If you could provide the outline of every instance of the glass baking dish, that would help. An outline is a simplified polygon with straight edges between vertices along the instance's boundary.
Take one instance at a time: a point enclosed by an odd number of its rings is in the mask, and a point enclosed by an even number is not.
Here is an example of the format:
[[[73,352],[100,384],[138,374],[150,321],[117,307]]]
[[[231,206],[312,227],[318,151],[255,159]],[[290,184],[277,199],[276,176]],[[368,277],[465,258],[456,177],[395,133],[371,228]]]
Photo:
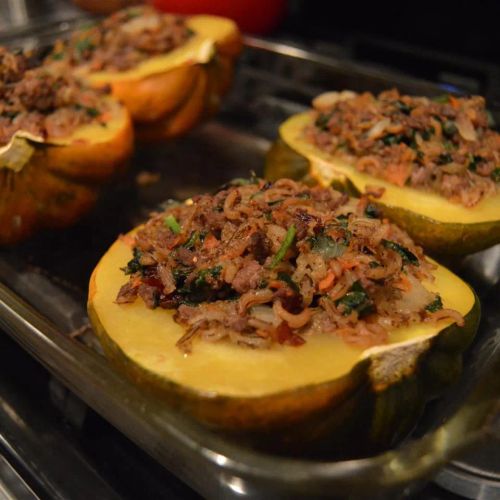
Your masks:
[[[138,149],[127,175],[104,192],[95,210],[77,225],[63,232],[46,232],[21,245],[0,251],[0,326],[46,367],[74,393],[168,469],[205,497],[220,498],[240,496],[252,498],[348,497],[391,498],[415,490],[439,468],[468,446],[492,432],[499,432],[500,354],[499,312],[496,303],[499,293],[500,247],[448,264],[475,287],[483,306],[483,318],[479,332],[465,359],[463,375],[444,397],[429,404],[413,434],[395,449],[373,457],[344,461],[297,459],[258,452],[221,437],[179,414],[119,376],[102,355],[99,344],[89,327],[85,307],[88,278],[99,257],[117,236],[145,219],[149,213],[169,198],[184,199],[197,193],[211,190],[233,177],[246,177],[252,170],[261,175],[265,153],[276,134],[278,124],[288,116],[304,108],[312,97],[321,91],[346,88],[375,91],[394,86],[408,93],[435,95],[443,91],[436,85],[345,61],[333,60],[295,46],[247,37],[246,49],[239,67],[234,88],[217,118],[176,142]]]

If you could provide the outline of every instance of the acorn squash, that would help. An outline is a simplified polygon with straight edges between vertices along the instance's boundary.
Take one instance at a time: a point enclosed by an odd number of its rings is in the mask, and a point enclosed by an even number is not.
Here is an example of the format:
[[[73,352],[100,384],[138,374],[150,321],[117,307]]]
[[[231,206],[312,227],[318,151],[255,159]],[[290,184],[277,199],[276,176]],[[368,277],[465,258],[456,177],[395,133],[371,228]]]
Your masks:
[[[137,136],[145,140],[153,140],[181,135],[198,123],[201,119],[214,113],[218,108],[221,97],[227,92],[232,80],[235,60],[242,48],[241,36],[235,23],[228,19],[215,16],[200,15],[189,18],[185,24],[195,33],[185,44],[165,54],[152,57],[126,71],[109,71],[89,72],[84,68],[76,68],[75,73],[83,77],[94,87],[110,86],[112,94],[128,108],[137,127]]]
[[[110,117],[104,125],[97,122],[80,126],[69,137],[44,139],[20,130],[14,135],[8,144],[0,148],[0,245],[12,244],[29,237],[40,228],[60,228],[69,226],[92,207],[97,197],[97,187],[108,180],[123,168],[132,152],[133,144],[133,130],[130,116],[127,110],[112,98],[107,97]]]
[[[444,267],[438,266],[434,273],[435,282],[426,284],[427,289],[439,292],[445,305],[458,311],[466,318],[463,328],[444,320],[437,324],[422,323],[390,332],[389,344],[362,350],[330,335],[312,335],[304,345],[297,347],[276,344],[271,348],[254,350],[229,343],[199,342],[193,355],[185,355],[175,344],[185,331],[173,318],[173,311],[162,309],[148,310],[142,301],[120,305],[115,302],[117,292],[128,279],[120,269],[132,258],[127,236],[118,239],[101,259],[91,276],[88,303],[89,317],[108,357],[120,371],[173,406],[213,429],[245,440],[253,446],[286,453],[326,451],[350,456],[388,447],[407,434],[414,425],[426,401],[440,392],[460,371],[463,351],[470,342],[477,328],[480,312],[478,299],[470,287]]]
[[[445,255],[463,255],[482,250],[500,242],[500,194],[485,198],[475,206],[470,208],[451,202],[436,194],[408,187],[400,187],[359,171],[344,161],[323,151],[301,138],[303,128],[312,121],[312,116],[308,111],[291,117],[281,125],[278,138],[267,154],[265,176],[271,180],[286,176],[296,179],[304,179],[324,185],[333,185],[355,195],[365,192],[367,186],[378,186],[386,189],[380,199],[372,199],[387,217],[405,229],[415,241],[430,252]]]

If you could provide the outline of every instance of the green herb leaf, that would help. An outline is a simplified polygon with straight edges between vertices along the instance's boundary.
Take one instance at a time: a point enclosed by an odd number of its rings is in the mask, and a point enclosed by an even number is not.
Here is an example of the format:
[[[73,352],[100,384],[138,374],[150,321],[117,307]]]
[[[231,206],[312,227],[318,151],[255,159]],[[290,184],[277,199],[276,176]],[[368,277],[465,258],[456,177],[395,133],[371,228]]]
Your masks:
[[[317,118],[315,122],[315,126],[321,130],[326,131],[328,130],[328,124],[330,119],[332,115],[331,113],[320,113]]]
[[[86,112],[90,117],[94,118],[100,115],[101,113],[100,111],[95,108],[91,107],[86,107]]]
[[[500,182],[500,167],[496,167],[493,171],[490,176],[493,181],[496,182]]]
[[[64,57],[64,53],[62,52],[58,52],[53,54],[52,54],[51,58],[53,59],[51,60],[62,60]]]
[[[336,218],[342,228],[346,229],[348,226],[348,220],[349,214],[343,214],[336,217]]]
[[[176,218],[171,214],[170,214],[164,218],[164,223],[175,235],[180,234],[181,230],[181,227]]]
[[[193,268],[187,267],[177,267],[172,270],[172,274],[175,282],[178,289],[182,288],[187,277],[191,272]]]
[[[395,102],[395,104],[396,108],[403,113],[403,114],[408,115],[410,114],[413,108],[412,108],[407,104],[402,101],[399,100]]]
[[[435,134],[435,128],[432,126],[430,126],[422,131],[421,134],[423,140],[428,141],[429,141],[433,134]]]
[[[222,266],[219,265],[212,268],[204,269],[199,272],[194,284],[196,287],[200,287],[206,285],[207,283],[206,279],[207,277],[211,277],[215,279],[219,276],[222,269]]]
[[[142,272],[144,270],[144,266],[140,263],[140,259],[142,255],[142,253],[136,246],[133,250],[133,258],[128,262],[126,267],[120,269],[127,275],[130,275],[138,272]]]
[[[80,54],[80,55],[84,52],[88,50],[92,50],[96,47],[95,46],[91,41],[89,38],[84,38],[75,43],[75,48]]]
[[[377,207],[372,203],[368,203],[368,204],[365,209],[365,215],[369,218],[378,218],[380,215],[380,213]]]
[[[183,244],[183,247],[190,249],[194,247],[199,238],[199,232],[197,231],[193,231],[190,236],[188,240],[188,241]]]
[[[382,137],[381,139],[384,145],[389,146],[399,144],[407,141],[407,137],[402,134],[394,134],[390,133]]]
[[[311,199],[311,194],[309,192],[305,191],[301,193],[300,193],[295,196],[295,198],[304,199]]]
[[[278,272],[277,277],[279,280],[284,282],[288,284],[291,289],[297,293],[301,292],[297,284],[293,280],[289,274],[282,272]]]
[[[449,103],[449,94],[441,94],[443,95],[439,95],[432,98],[432,101],[442,104],[446,104]]]
[[[458,130],[458,129],[454,121],[450,120],[446,120],[443,124],[442,127],[443,133],[446,137],[451,138],[453,137]]]
[[[323,235],[319,235],[311,238],[311,247],[312,251],[321,255],[325,259],[330,259],[338,257],[342,255],[345,251],[348,246],[343,243],[334,241],[330,236]]]
[[[5,110],[1,112],[1,116],[8,119],[12,120],[20,113],[16,111],[11,111]]]
[[[470,154],[469,159],[468,169],[474,172],[477,170],[477,166],[482,162],[485,161],[483,157],[479,155],[471,155]]]
[[[288,229],[284,239],[278,251],[274,256],[270,265],[270,269],[274,269],[278,264],[284,257],[287,251],[293,243],[296,233],[296,229],[295,225],[291,225]]]
[[[381,267],[381,264],[379,262],[375,261],[371,261],[369,262],[369,266],[372,270],[374,268]]]
[[[451,163],[453,160],[453,159],[450,153],[442,153],[438,156],[437,160],[437,164],[439,165],[443,165]]]
[[[278,200],[274,200],[267,203],[268,205],[269,206],[273,206],[281,203],[285,200],[283,199],[276,199]]]
[[[361,284],[360,281],[356,281],[352,286],[349,292],[348,292],[340,299],[336,301],[336,305],[343,305],[343,315],[347,316],[353,312],[354,310],[358,312],[358,316],[361,317],[374,312],[374,304]]]
[[[390,240],[382,239],[382,243],[384,247],[394,251],[401,255],[404,263],[409,263],[419,267],[419,262],[417,257],[409,250],[405,247],[396,242]]]
[[[442,300],[439,294],[437,294],[435,299],[425,307],[425,310],[432,313],[442,309],[443,305]]]

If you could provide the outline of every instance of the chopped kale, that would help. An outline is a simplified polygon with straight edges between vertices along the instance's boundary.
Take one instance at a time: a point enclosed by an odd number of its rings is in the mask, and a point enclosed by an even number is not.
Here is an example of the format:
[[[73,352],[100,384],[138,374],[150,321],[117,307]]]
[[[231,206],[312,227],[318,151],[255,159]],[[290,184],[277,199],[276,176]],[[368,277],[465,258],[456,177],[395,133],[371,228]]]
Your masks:
[[[442,130],[444,135],[449,138],[452,138],[458,130],[456,125],[454,121],[450,120],[446,120],[442,125]]]
[[[91,107],[86,107],[85,111],[90,117],[94,118],[100,115],[101,114],[100,111],[95,108]]]
[[[95,46],[89,38],[84,38],[80,40],[75,44],[75,48],[79,53],[81,55],[85,52],[89,50],[94,50]]]
[[[365,209],[365,215],[369,218],[378,218],[380,215],[380,213],[377,207],[372,203],[368,203],[368,204]]]
[[[477,167],[481,162],[485,161],[483,157],[479,155],[471,155],[470,154],[469,159],[468,169],[474,172],[477,170]]]
[[[328,124],[331,117],[331,113],[320,113],[315,122],[315,126],[321,130],[325,131],[328,130]]]
[[[298,286],[297,283],[295,283],[289,274],[282,272],[278,272],[277,276],[278,280],[285,282],[291,289],[297,293],[301,292]]]
[[[493,171],[490,176],[493,181],[496,182],[500,182],[500,167],[496,167]]]
[[[409,250],[405,247],[396,242],[389,240],[383,239],[382,242],[383,246],[398,253],[402,258],[404,263],[408,263],[419,267],[419,262],[417,257]]]
[[[12,120],[20,113],[16,111],[13,111],[3,110],[0,115],[5,118]]]
[[[432,126],[430,126],[422,131],[421,134],[422,138],[426,141],[429,141],[431,138],[434,133],[435,135],[435,128]]]
[[[438,156],[437,160],[437,164],[439,165],[443,165],[451,163],[453,160],[453,158],[450,153],[442,153]]]
[[[425,307],[425,310],[432,313],[442,309],[443,305],[442,300],[439,294],[437,294],[435,299]]]
[[[196,243],[200,238],[200,233],[197,231],[193,231],[190,236],[189,239],[182,245],[186,248],[189,249],[193,248],[196,244]]]
[[[268,205],[269,206],[273,206],[281,203],[285,200],[281,199],[276,199],[278,200],[274,200],[267,203]]]
[[[402,101],[399,100],[395,102],[395,104],[396,108],[403,113],[403,114],[408,115],[411,113],[412,109],[410,106]]]
[[[214,279],[218,278],[223,267],[219,265],[212,268],[204,269],[199,272],[197,277],[194,281],[194,285],[198,288],[207,284],[207,277],[210,277]]]
[[[127,275],[130,275],[135,273],[144,271],[144,266],[140,262],[141,257],[142,253],[136,246],[133,250],[133,258],[129,261],[125,267],[120,269]]]
[[[439,95],[432,98],[432,101],[442,104],[446,104],[449,103],[449,94],[441,94],[443,95]]]
[[[382,141],[384,145],[389,146],[407,142],[408,138],[403,134],[394,134],[390,133],[382,137]]]
[[[336,301],[336,305],[341,305],[343,309],[343,315],[347,316],[356,310],[360,318],[374,312],[375,308],[373,302],[369,297],[367,293],[359,281],[356,281],[348,292],[341,298]]]

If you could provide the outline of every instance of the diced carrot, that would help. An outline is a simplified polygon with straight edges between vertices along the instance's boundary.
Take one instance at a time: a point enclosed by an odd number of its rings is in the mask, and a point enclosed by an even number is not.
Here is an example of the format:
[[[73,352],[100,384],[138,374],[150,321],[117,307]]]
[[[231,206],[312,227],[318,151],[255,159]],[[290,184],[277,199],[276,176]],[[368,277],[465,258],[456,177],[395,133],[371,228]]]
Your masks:
[[[104,123],[105,123],[111,120],[112,116],[111,112],[107,111],[108,112],[101,113],[101,115],[99,117],[99,122]]]
[[[205,237],[204,241],[203,248],[207,250],[210,250],[218,246],[219,242],[219,240],[211,233],[210,233]]]
[[[394,284],[395,288],[397,288],[403,291],[410,291],[412,287],[412,285],[410,281],[406,275],[402,273],[398,282]]]
[[[339,261],[343,269],[351,269],[359,265],[359,263],[355,260],[349,260],[339,259]]]
[[[119,240],[129,247],[132,248],[134,245],[135,240],[134,237],[128,234],[123,234],[119,236]]]
[[[329,270],[326,276],[319,282],[318,287],[320,291],[326,291],[330,289],[333,285],[335,279],[335,275],[332,270]]]
[[[402,187],[404,186],[409,175],[410,174],[408,165],[400,164],[389,164],[386,169],[385,176],[388,181]]]
[[[457,109],[460,107],[460,103],[459,103],[458,99],[453,96],[450,95],[449,98],[449,102],[453,108]]]

